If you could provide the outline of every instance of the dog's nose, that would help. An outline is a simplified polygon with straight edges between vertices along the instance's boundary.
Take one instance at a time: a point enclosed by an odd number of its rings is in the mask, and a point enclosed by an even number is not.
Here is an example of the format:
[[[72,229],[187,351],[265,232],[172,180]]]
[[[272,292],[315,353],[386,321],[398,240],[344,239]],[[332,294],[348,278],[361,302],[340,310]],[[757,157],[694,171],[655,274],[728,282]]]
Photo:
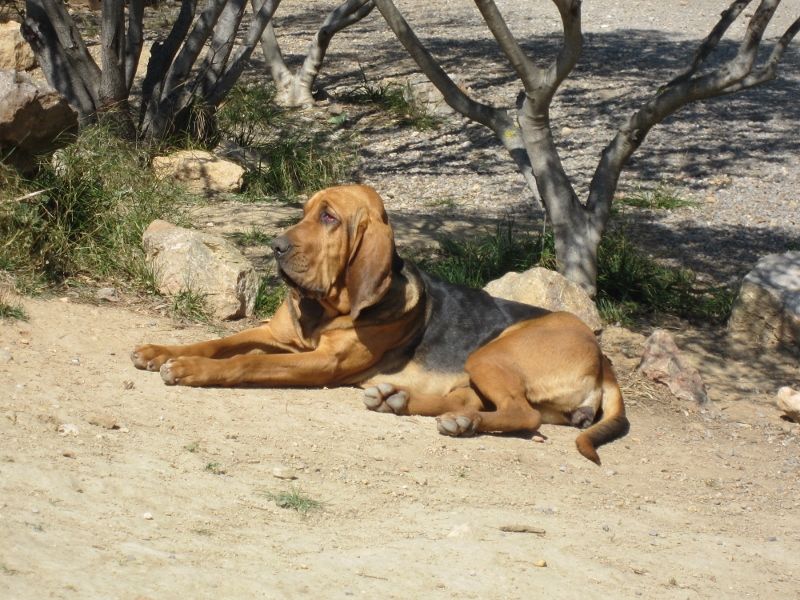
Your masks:
[[[276,257],[279,258],[287,253],[292,247],[291,243],[287,236],[283,235],[273,240],[272,245],[272,249]]]

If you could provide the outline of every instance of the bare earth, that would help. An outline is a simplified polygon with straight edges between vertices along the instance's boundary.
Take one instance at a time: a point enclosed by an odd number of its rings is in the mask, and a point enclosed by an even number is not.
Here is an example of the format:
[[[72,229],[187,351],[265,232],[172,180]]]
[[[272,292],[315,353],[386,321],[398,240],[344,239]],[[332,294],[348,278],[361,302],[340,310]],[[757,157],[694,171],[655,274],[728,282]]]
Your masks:
[[[762,355],[740,363],[726,357],[716,331],[697,331],[676,323],[676,336],[708,384],[712,407],[699,411],[634,373],[645,336],[617,328],[606,330],[602,341],[621,378],[632,427],[629,436],[601,449],[602,468],[585,461],[574,449],[574,428],[545,426],[541,437],[489,436],[455,440],[438,435],[432,418],[386,416],[365,411],[359,390],[194,389],[165,387],[157,374],[135,371],[127,356],[136,343],[192,341],[224,333],[204,326],[181,328],[148,305],[95,305],[64,299],[24,300],[29,322],[0,321],[0,599],[81,598],[160,599],[209,598],[670,598],[800,598],[796,572],[800,553],[800,425],[782,420],[772,401],[776,388],[800,382],[800,365],[787,357]],[[798,238],[797,68],[792,77],[762,92],[700,107],[654,132],[621,185],[668,180],[700,203],[664,216],[638,213],[643,236],[666,254],[720,280],[744,275],[757,257]],[[432,134],[365,128],[360,178],[383,191],[402,246],[430,242],[442,224],[469,233],[488,216],[530,211],[528,195],[486,133],[453,119]],[[587,110],[559,131],[568,169],[585,176],[622,110],[677,68],[676,47],[686,58],[726,1],[585,2],[588,56],[553,111]],[[360,63],[370,77],[406,75],[412,68],[374,15],[332,45],[328,88],[357,84]],[[414,22],[430,26],[423,37],[441,51],[482,31],[471,3],[445,3],[435,12],[427,1],[399,2]],[[275,232],[296,216],[296,209],[220,204],[197,213],[197,225],[226,233],[259,227]],[[482,65],[488,44],[464,45],[463,64],[449,63],[481,96]],[[277,505],[275,495],[292,490],[322,504],[305,514]],[[546,34],[557,26],[552,9],[543,20],[533,10],[514,26]],[[289,52],[303,48],[320,17],[309,10],[295,39],[284,39]],[[625,72],[620,88],[604,65],[621,46]],[[514,99],[515,87],[495,56],[489,70]],[[544,3],[500,2],[512,14]],[[286,2],[281,11],[302,15],[303,4]],[[665,24],[663,14],[692,13]],[[250,254],[265,269],[263,248]],[[766,113],[758,105],[764,99],[775,101]]]
[[[127,357],[134,344],[146,341],[190,341],[214,334],[198,326],[178,331],[171,321],[127,309],[59,301],[28,300],[29,323],[1,323],[0,394],[0,597],[7,598],[439,598],[798,598],[795,568],[800,550],[800,426],[782,420],[763,394],[720,393],[724,385],[712,386],[713,410],[698,411],[631,374],[643,337],[612,327],[603,339],[622,378],[633,429],[627,437],[601,449],[602,468],[577,455],[573,428],[544,426],[544,442],[508,435],[456,440],[438,435],[432,418],[387,416],[365,411],[359,390],[190,389],[165,387],[157,374],[134,370]],[[322,504],[305,515],[277,505],[271,495],[293,490]],[[279,479],[272,473],[276,469],[294,473],[296,480]],[[502,531],[512,525],[544,533]],[[769,387],[772,381],[748,380]]]

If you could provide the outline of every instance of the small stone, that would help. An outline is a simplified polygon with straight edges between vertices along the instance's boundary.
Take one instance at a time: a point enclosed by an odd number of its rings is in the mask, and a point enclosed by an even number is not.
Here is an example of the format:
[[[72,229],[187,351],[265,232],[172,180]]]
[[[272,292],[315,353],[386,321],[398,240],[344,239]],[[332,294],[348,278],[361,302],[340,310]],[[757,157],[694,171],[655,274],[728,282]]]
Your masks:
[[[272,475],[277,478],[287,480],[291,480],[296,479],[296,476],[291,468],[284,466],[277,466],[272,469]]]
[[[123,387],[125,390],[129,390],[134,389],[135,385],[134,381],[126,380],[124,381],[123,382]]]
[[[469,536],[472,532],[472,529],[469,524],[464,523],[454,527],[447,535],[448,538],[460,538]]]
[[[63,436],[71,435],[73,436],[77,436],[80,430],[73,424],[65,423],[58,426],[58,433]]]
[[[111,415],[102,413],[96,413],[89,416],[87,420],[90,424],[102,427],[110,430],[119,428],[116,418]]]
[[[95,294],[95,297],[99,300],[104,300],[110,302],[118,302],[120,299],[116,288],[110,287],[100,288]]]
[[[146,513],[143,513],[142,518],[146,520],[153,520],[153,516],[152,513],[148,512],[144,512]]]
[[[73,459],[75,458],[75,454],[72,451],[66,450],[62,452],[62,456],[67,458],[71,458]]]
[[[73,365],[80,365],[81,363],[80,358],[78,357],[73,357],[72,359],[71,357],[70,363]]]
[[[539,560],[534,563],[534,566],[542,568],[547,567],[547,562],[544,560]]]

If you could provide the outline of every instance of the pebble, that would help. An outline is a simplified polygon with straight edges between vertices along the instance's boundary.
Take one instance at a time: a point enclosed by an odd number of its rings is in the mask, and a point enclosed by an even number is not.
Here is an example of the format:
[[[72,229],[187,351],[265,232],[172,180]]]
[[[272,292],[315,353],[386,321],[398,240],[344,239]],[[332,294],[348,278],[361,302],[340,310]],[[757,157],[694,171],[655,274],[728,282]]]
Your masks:
[[[70,362],[74,365],[80,365],[81,363],[80,358],[78,357],[73,357]]]
[[[102,413],[96,413],[89,416],[87,420],[90,424],[102,427],[110,430],[119,428],[116,418],[111,415]]]
[[[534,563],[534,566],[542,568],[545,567],[547,567],[547,562],[544,560],[539,560]]]
[[[58,426],[58,433],[63,436],[71,435],[76,437],[79,433],[79,429],[73,424],[65,423]]]
[[[75,456],[74,452],[67,450],[62,452],[62,456],[67,458],[71,458],[73,459],[76,457]]]
[[[151,512],[145,512],[144,514],[143,512],[142,518],[146,520],[153,520],[153,516]]]
[[[284,466],[277,466],[272,469],[272,475],[277,478],[287,480],[292,480],[297,478],[294,472],[291,468]]]
[[[118,302],[120,299],[116,288],[110,287],[99,288],[95,294],[95,297],[99,300],[104,300],[110,302]]]

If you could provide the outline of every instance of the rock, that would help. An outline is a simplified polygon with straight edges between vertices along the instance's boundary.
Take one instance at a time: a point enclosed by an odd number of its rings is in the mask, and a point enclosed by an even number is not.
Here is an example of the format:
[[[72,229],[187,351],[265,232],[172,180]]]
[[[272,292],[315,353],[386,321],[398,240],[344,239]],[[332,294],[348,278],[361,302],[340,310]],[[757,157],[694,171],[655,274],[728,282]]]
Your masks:
[[[192,192],[203,194],[236,192],[240,190],[243,182],[244,169],[236,163],[219,157],[210,152],[197,150],[182,150],[167,156],[155,157],[152,164],[156,175],[161,178],[173,178],[182,183]]]
[[[146,520],[153,520],[153,516],[152,513],[148,512],[144,512],[146,513],[143,513],[142,518]]]
[[[763,257],[745,277],[734,305],[728,325],[729,339],[734,351],[756,348],[772,350],[780,346],[800,354],[800,251],[792,251],[781,254],[774,254]]]
[[[16,166],[27,173],[35,168],[34,155],[52,150],[61,144],[57,138],[63,134],[76,131],[78,124],[77,115],[59,94],[44,84],[36,83],[26,74],[18,72],[1,70],[0,75],[0,153]]]
[[[219,236],[179,227],[162,220],[156,220],[148,226],[142,237],[147,261],[154,273],[161,293],[171,296],[187,290],[203,295],[208,307],[217,319],[233,319],[252,315],[258,287],[258,278],[252,265],[233,244]]]
[[[282,479],[288,480],[292,480],[297,479],[292,469],[288,467],[284,466],[277,466],[272,469],[272,475],[277,478]]]
[[[547,562],[544,560],[539,560],[534,563],[534,566],[542,568],[547,567]]]
[[[96,413],[89,416],[87,420],[90,424],[102,427],[109,430],[118,429],[119,425],[116,418],[111,415],[103,413]]]
[[[403,97],[405,101],[423,110],[429,115],[442,117],[456,113],[445,101],[441,93],[429,79],[423,75],[417,74],[407,78],[403,87]],[[466,91],[468,87],[460,77],[451,75],[451,77],[459,88]],[[392,80],[383,85],[398,84]]]
[[[69,435],[76,436],[79,434],[79,429],[73,424],[68,423],[64,423],[58,426],[58,432],[61,436],[65,436]]]
[[[776,395],[776,405],[778,409],[784,412],[786,417],[795,422],[800,424],[800,392],[789,387],[784,386],[779,389]]]
[[[511,272],[496,280],[489,282],[484,289],[493,296],[541,307],[553,311],[567,311],[576,315],[595,332],[602,330],[602,322],[594,302],[578,284],[570,281],[556,272],[538,266],[521,273]]]
[[[692,401],[702,405],[708,402],[706,389],[698,371],[686,362],[676,345],[672,335],[663,330],[655,330],[651,336],[645,341],[645,347],[638,369],[643,375],[654,381],[666,384],[676,398]]]
[[[14,21],[10,21],[5,23],[0,23],[0,69],[24,71],[36,67],[36,58],[32,49],[22,35],[20,29],[20,24]]]
[[[105,288],[101,288],[95,292],[95,297],[99,300],[104,300],[110,302],[118,302],[120,298],[116,289],[112,287],[107,287]]]

